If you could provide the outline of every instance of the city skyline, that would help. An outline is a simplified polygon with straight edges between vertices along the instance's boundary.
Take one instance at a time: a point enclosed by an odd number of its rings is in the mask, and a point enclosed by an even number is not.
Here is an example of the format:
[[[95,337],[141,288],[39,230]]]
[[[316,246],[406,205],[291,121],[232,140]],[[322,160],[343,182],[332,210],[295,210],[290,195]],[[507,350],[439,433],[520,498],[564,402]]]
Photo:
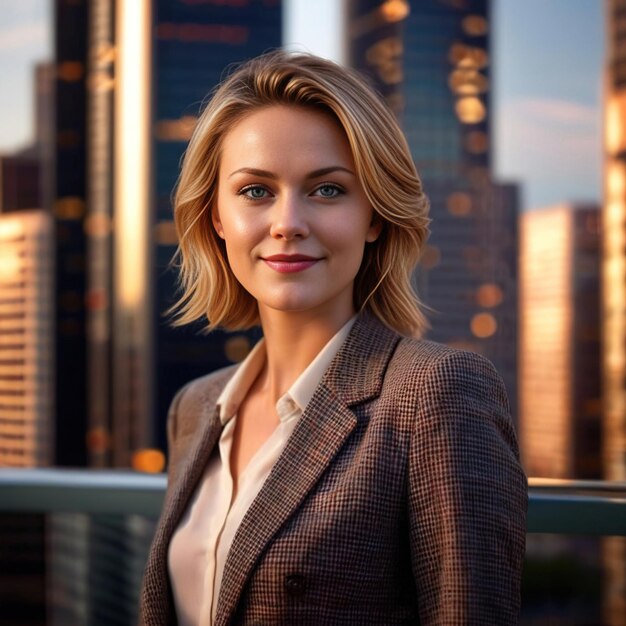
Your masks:
[[[620,149],[626,130],[624,51],[616,42],[626,26],[622,18],[626,0],[614,0],[606,22],[607,55],[602,50],[604,4],[579,0],[350,0],[83,0],[0,0],[5,13],[0,18],[0,85],[10,57],[36,107],[0,104],[0,236],[1,268],[0,389],[0,465],[112,468],[161,473],[168,458],[165,419],[172,396],[188,381],[243,358],[262,331],[199,334],[199,325],[173,329],[162,315],[175,295],[175,273],[169,264],[178,240],[172,216],[171,191],[204,94],[231,64],[281,45],[315,52],[364,70],[399,116],[431,205],[432,231],[413,281],[433,325],[425,338],[487,356],[503,379],[520,445],[521,462],[534,487],[546,479],[619,479],[623,470],[624,260],[623,229],[613,228],[624,214],[624,151]],[[27,544],[32,565],[26,576],[3,575],[0,605],[8,595],[18,616],[23,597],[54,624],[82,623],[80,615],[117,614],[120,624],[133,623],[143,563],[154,527],[149,521],[54,515],[44,527],[4,521],[3,546]],[[531,506],[521,624],[534,624],[539,615],[578,625],[596,623],[618,626],[624,613],[625,541],[539,536]],[[37,129],[32,140],[5,150],[2,125],[18,107]],[[49,27],[53,58],[25,69],[7,50],[28,42],[40,51]],[[606,161],[602,162],[602,110],[606,110]],[[569,562],[567,580],[578,585],[563,591],[562,560]],[[6,573],[26,555],[8,552]],[[606,253],[601,288],[599,246],[602,236]],[[46,5],[50,14],[41,23],[28,21]],[[612,71],[600,93],[601,65]],[[599,357],[613,370],[600,380]],[[601,338],[598,317],[602,305],[606,331]],[[9,19],[22,20],[7,36]],[[342,5],[345,15],[329,18]]]
[[[549,3],[536,0],[520,3],[513,0],[496,0],[492,5],[493,65],[492,69],[493,93],[492,101],[494,173],[501,181],[522,183],[521,207],[530,209],[565,201],[599,201],[601,196],[601,90],[604,50],[603,5],[582,0],[553,0]],[[51,44],[49,1],[33,0],[5,1],[0,29],[0,84],[10,84],[14,98],[0,103],[0,152],[9,153],[26,146],[32,138],[34,114],[34,63],[49,57]],[[303,48],[334,59],[341,55],[338,3],[327,0],[313,7],[301,0],[291,0],[285,14],[287,43],[299,42]],[[321,15],[328,16],[333,6],[336,13],[330,22],[319,19]]]

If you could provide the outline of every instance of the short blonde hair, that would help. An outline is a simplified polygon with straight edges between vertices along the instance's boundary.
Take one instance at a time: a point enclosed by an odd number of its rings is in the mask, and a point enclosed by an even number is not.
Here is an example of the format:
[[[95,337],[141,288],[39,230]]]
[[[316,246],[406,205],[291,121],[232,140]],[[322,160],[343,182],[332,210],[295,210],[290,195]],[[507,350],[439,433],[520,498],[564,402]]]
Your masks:
[[[260,323],[257,302],[239,283],[230,269],[223,240],[217,236],[211,220],[212,207],[216,201],[221,148],[224,137],[234,124],[251,112],[270,105],[286,105],[308,107],[327,113],[339,122],[346,134],[353,156],[357,177],[383,227],[377,241],[366,244],[363,261],[355,280],[354,303],[357,312],[365,308],[388,326],[404,334],[419,336],[428,324],[410,279],[428,235],[429,206],[405,138],[393,115],[380,98],[359,75],[330,61],[308,54],[277,51],[248,61],[233,72],[216,90],[199,118],[185,155],[174,198],[174,213],[179,245],[174,261],[178,265],[182,295],[168,312],[175,314],[173,325],[182,325],[207,317],[209,330],[219,326],[228,329],[245,329]]]

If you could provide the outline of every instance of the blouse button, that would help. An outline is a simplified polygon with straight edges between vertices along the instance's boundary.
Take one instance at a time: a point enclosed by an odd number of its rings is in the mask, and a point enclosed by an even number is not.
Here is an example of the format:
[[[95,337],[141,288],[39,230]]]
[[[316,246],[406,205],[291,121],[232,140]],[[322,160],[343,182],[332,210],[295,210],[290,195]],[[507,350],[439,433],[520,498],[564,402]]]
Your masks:
[[[306,581],[304,576],[297,574],[286,575],[284,582],[284,585],[286,590],[289,595],[296,597],[300,596],[304,594],[306,589]]]

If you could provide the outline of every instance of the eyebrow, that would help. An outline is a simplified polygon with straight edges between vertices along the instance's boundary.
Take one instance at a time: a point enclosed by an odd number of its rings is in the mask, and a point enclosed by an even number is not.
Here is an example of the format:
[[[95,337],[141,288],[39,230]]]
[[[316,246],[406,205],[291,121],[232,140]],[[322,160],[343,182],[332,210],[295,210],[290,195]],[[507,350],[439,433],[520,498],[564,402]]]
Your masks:
[[[318,169],[311,172],[306,175],[307,179],[317,178],[337,171],[342,171],[354,176],[355,176],[354,172],[347,168],[337,165],[327,167]],[[245,167],[234,171],[227,177],[230,178],[239,173],[243,173],[275,180],[278,178],[277,175],[269,171],[255,168],[249,168]]]

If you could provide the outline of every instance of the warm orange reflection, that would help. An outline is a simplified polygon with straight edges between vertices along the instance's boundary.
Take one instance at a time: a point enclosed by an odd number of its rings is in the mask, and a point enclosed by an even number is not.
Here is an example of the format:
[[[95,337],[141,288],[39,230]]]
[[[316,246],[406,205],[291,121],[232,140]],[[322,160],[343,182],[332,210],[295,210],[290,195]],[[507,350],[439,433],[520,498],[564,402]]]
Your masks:
[[[82,79],[85,71],[84,64],[80,62],[72,61],[66,61],[59,64],[57,68],[57,74],[60,80],[67,82],[76,82]]]
[[[464,145],[467,151],[473,154],[482,154],[488,151],[489,147],[489,136],[485,133],[481,131],[470,131],[464,139]]]
[[[626,168],[623,163],[616,161],[610,161],[606,167],[606,181],[607,185],[606,189],[609,202],[610,201],[624,201],[626,198]]]
[[[155,135],[158,140],[163,141],[179,141],[184,142],[189,141],[193,133],[197,120],[195,116],[184,116],[179,119],[170,119],[158,120],[155,125]]]
[[[446,202],[446,209],[453,215],[460,217],[469,215],[472,210],[472,198],[468,193],[462,192],[454,192],[447,197]]]
[[[484,308],[492,308],[501,304],[503,299],[503,294],[501,289],[496,284],[488,283],[480,286],[476,294],[477,303]]]
[[[520,222],[520,293],[519,298],[520,334],[520,368],[519,377],[520,407],[520,445],[525,468],[530,475],[564,478],[573,476],[573,452],[572,359],[573,279],[572,249],[573,243],[572,207],[565,205],[523,213]]]
[[[138,471],[149,473],[157,473],[163,471],[165,464],[165,456],[162,451],[155,449],[143,449],[135,452],[132,457],[132,468]]]
[[[430,270],[431,269],[438,265],[441,259],[441,252],[439,248],[432,245],[428,244],[424,247],[420,261],[420,266]]]
[[[403,79],[403,69],[402,65],[403,43],[401,39],[397,37],[388,37],[378,41],[368,48],[365,55],[367,61],[372,67],[376,69],[377,74],[383,83],[391,85],[400,83]]]
[[[64,220],[74,220],[81,219],[85,212],[85,203],[83,199],[79,197],[67,196],[58,199],[54,205],[54,212],[57,218]]]
[[[380,11],[384,20],[388,22],[397,22],[406,18],[410,13],[410,4],[405,0],[386,0],[380,7]]]
[[[224,351],[228,360],[234,363],[242,361],[248,354],[250,352],[251,346],[250,342],[247,337],[241,335],[237,335],[227,339],[224,346]]]
[[[606,149],[609,154],[616,154],[622,151],[626,150],[626,93],[617,93],[608,96],[605,111],[605,145]]]
[[[53,304],[53,220],[49,212],[30,210],[0,214],[0,417],[2,424],[0,431],[0,467],[32,467],[49,465],[52,461],[53,433],[52,387],[54,378],[52,370]]]
[[[164,220],[158,222],[155,226],[155,240],[158,245],[169,246],[173,246],[178,244],[178,238],[174,222],[171,220]]]
[[[208,42],[220,44],[242,45],[246,43],[250,36],[250,29],[244,26],[223,24],[171,23],[163,22],[156,27],[156,37],[163,40],[173,40],[187,43],[198,42]],[[141,5],[140,0],[136,2]]]
[[[480,69],[486,67],[489,61],[489,57],[487,51],[482,48],[459,43],[455,43],[451,48],[449,54],[449,59],[452,64],[464,68],[471,68]]]
[[[473,316],[470,325],[471,331],[473,335],[479,338],[487,338],[493,335],[497,330],[497,322],[493,315],[489,313],[480,313]]]
[[[101,427],[91,429],[87,432],[86,439],[87,448],[91,453],[102,454],[108,451],[111,446],[111,437],[109,431]]]
[[[85,233],[90,237],[98,238],[107,237],[112,232],[112,222],[110,216],[105,213],[92,213],[86,217],[84,224]]]
[[[115,134],[115,235],[116,286],[123,306],[132,310],[145,301],[148,275],[148,247],[147,228],[150,212],[149,168],[150,142],[149,119],[151,93],[150,88],[150,26],[146,23],[145,1],[126,1],[118,3],[118,65],[115,115],[116,119]]]
[[[22,273],[24,264],[20,254],[17,250],[10,248],[0,249],[0,282],[12,282],[20,278]],[[0,242],[3,238],[0,234]]]
[[[461,122],[469,124],[481,123],[486,118],[486,109],[481,100],[475,97],[463,97],[458,100],[455,106],[455,109],[457,116]]]
[[[488,80],[485,76],[475,69],[456,69],[449,75],[448,83],[452,91],[458,95],[479,95],[486,92],[489,88],[489,84]]]
[[[480,15],[469,15],[462,20],[462,27],[465,32],[466,33],[471,36],[483,36],[487,34],[489,29],[489,25],[486,19]]]

